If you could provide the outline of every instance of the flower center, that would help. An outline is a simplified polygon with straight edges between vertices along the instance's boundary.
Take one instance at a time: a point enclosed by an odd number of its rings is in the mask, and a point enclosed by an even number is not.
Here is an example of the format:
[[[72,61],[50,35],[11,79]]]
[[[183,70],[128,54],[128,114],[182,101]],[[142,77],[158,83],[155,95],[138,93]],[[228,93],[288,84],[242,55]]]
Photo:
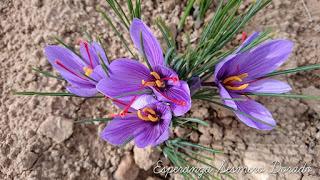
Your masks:
[[[242,82],[244,78],[248,77],[248,73],[243,73],[243,74],[236,76],[231,76],[225,79],[224,79],[222,83],[224,84],[227,89],[232,90],[238,91],[246,89],[249,85],[249,83],[243,84],[238,86],[233,84],[235,82]]]
[[[84,70],[86,76],[90,76],[92,73],[93,71],[94,70],[89,67],[83,67],[83,71]]]
[[[159,74],[158,73],[153,71],[154,72],[149,73],[156,79],[153,81],[148,81],[142,80],[142,82],[143,86],[156,86],[160,88],[161,87],[165,87],[165,84],[162,80]]]
[[[153,71],[150,74],[154,77],[154,81],[148,81],[142,80],[142,85],[145,86],[155,86],[159,88],[164,88],[165,86],[165,82],[163,81],[167,80],[171,80],[178,83],[179,79],[178,77],[169,77],[161,78],[159,74],[157,72]]]
[[[159,121],[159,118],[156,113],[152,108],[146,107],[147,108],[143,108],[142,111],[140,110],[137,111],[137,114],[140,119],[146,121],[156,122]]]

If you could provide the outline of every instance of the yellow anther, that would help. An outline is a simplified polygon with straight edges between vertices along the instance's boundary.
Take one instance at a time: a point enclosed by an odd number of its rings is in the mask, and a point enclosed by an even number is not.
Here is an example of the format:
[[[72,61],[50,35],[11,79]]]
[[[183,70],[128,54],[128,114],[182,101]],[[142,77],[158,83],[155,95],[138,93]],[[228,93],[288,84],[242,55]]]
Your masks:
[[[227,85],[225,87],[230,90],[242,90],[248,87],[250,85],[248,84],[244,84],[239,86],[235,86],[231,84],[234,82],[242,82],[244,78],[248,77],[248,73],[243,73],[243,74],[236,76],[231,76],[223,80],[223,84]]]
[[[143,116],[140,110],[138,110],[137,114],[139,118],[140,119],[145,121],[149,121],[149,118],[147,116]]]
[[[240,86],[225,86],[227,89],[232,90],[238,91],[246,89],[249,85],[250,84],[244,84]]]
[[[225,84],[237,81],[238,82],[242,82],[243,79],[247,77],[248,77],[248,73],[243,73],[243,74],[236,76],[231,76],[225,79],[224,78],[223,84]]]
[[[143,109],[143,112],[148,113],[154,115],[156,115],[156,112],[151,108],[147,107]]]
[[[147,86],[155,86],[155,82],[150,82],[143,80],[142,81],[142,85]]]
[[[236,81],[240,82],[243,80],[239,77],[237,76],[233,76],[229,77],[225,79],[224,78],[223,84],[227,84],[227,83]]]
[[[141,110],[138,110],[137,114],[138,118],[142,120],[147,121],[155,122],[159,120],[159,118],[156,113],[152,108],[147,108],[149,107],[145,108],[144,108],[141,113]]]
[[[158,87],[163,87],[163,85],[164,85],[162,81],[158,80],[155,81],[155,82]]]
[[[154,76],[155,79],[160,80],[161,78],[159,74],[153,71],[154,72],[149,73],[153,76]]]
[[[248,77],[248,73],[244,73],[240,75],[237,76],[242,79],[243,79],[247,77]]]
[[[159,120],[160,119],[156,116],[154,116],[150,114],[149,113],[148,117],[150,121],[155,122]]]
[[[85,73],[86,76],[90,76],[92,73],[93,71],[94,70],[88,67],[83,67],[83,69]]]

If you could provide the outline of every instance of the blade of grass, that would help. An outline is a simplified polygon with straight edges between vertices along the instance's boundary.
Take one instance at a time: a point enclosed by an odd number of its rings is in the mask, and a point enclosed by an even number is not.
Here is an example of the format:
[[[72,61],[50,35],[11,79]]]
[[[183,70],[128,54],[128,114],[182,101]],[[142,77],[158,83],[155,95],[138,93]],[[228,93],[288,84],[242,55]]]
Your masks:
[[[202,120],[195,118],[189,118],[177,117],[176,120],[183,120],[184,122],[182,123],[188,123],[188,122],[200,124],[204,126],[208,126],[210,125],[206,122]]]
[[[114,118],[98,118],[94,119],[88,119],[75,121],[74,123],[84,123],[85,124],[97,122],[107,122],[113,119]]]
[[[178,31],[181,31],[185,23],[185,21],[188,15],[189,15],[194,3],[195,3],[195,0],[188,0],[187,6],[185,8],[182,16],[178,24]]]
[[[263,96],[274,97],[292,98],[301,99],[309,99],[316,100],[320,99],[320,96],[305,95],[297,94],[283,94],[267,93],[245,93],[245,95]]]
[[[54,75],[47,71],[43,71],[38,68],[36,68],[32,67],[32,70],[45,76],[45,77],[49,77],[54,78],[60,80],[64,80],[62,77]]]
[[[75,95],[71,93],[65,92],[39,92],[29,91],[25,91],[23,92],[14,92],[14,95],[32,96],[63,96],[76,97],[80,97],[80,96]],[[83,98],[104,98],[104,96],[94,96],[92,97],[82,97]]]
[[[150,70],[152,70],[152,66],[150,64],[146,55],[144,45],[144,41],[143,36],[141,31],[140,33],[140,40],[141,46],[143,57],[148,66]]]
[[[125,47],[130,53],[135,59],[136,57],[129,47],[128,43],[127,42],[122,35],[116,28],[115,26],[109,17],[110,16],[105,15],[107,14],[102,11],[98,9],[97,11],[101,13],[102,17],[107,21],[113,30],[117,35],[120,39],[121,41],[125,46]]]
[[[320,64],[314,64],[316,65],[311,65],[303,66],[291,69],[278,71],[273,72],[266,75],[263,77],[270,77],[280,75],[286,74],[295,73],[303,71],[308,71],[313,70],[320,69]]]

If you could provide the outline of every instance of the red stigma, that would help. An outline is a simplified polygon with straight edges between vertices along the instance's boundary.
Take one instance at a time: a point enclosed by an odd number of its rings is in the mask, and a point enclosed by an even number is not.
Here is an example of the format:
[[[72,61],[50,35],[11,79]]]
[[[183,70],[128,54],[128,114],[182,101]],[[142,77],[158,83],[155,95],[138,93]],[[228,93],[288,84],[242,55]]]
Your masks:
[[[68,68],[63,64],[62,63],[58,58],[56,61],[55,59],[55,62],[56,64],[64,69],[70,73],[78,77],[79,78],[83,79],[84,80],[88,81],[88,80],[80,76]]]
[[[177,77],[164,77],[166,78],[161,78],[161,80],[171,80],[175,83],[179,81],[179,78]]]
[[[128,112],[131,106],[134,102],[136,100],[137,96],[132,97],[134,98],[129,102],[129,104],[126,103],[120,100],[106,96],[105,97],[106,99],[110,99],[110,100],[125,106],[124,110],[118,114],[114,115],[117,116],[119,116],[124,117]]]
[[[159,90],[157,88],[157,90],[162,96],[176,104],[183,106],[187,105],[186,104],[186,102],[182,100],[175,99],[167,96]]]
[[[244,42],[247,38],[247,33],[246,32],[242,32],[241,42]]]
[[[89,58],[91,69],[93,69],[93,61],[91,55],[89,51],[89,46],[87,42],[83,41],[83,43],[85,47],[87,54]]]

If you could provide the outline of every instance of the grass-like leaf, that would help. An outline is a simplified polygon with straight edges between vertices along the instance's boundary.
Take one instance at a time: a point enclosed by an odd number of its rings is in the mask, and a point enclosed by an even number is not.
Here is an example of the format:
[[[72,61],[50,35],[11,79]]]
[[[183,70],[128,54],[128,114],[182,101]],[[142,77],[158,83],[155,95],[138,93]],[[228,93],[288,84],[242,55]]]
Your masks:
[[[263,96],[277,97],[290,98],[301,99],[305,99],[320,100],[320,96],[305,95],[299,94],[283,94],[267,93],[245,93],[246,95]]]
[[[106,1],[112,9],[115,14],[117,15],[121,22],[125,27],[128,31],[129,29],[130,23],[131,23],[128,18],[124,12],[122,8],[117,1],[118,0],[106,0]]]
[[[42,92],[28,91],[24,91],[22,92],[14,92],[14,95],[27,96],[62,96],[75,97],[79,97],[81,96],[78,96],[74,94],[67,92]],[[82,97],[83,98],[104,98],[104,96],[94,96],[92,97]]]
[[[64,80],[62,77],[54,75],[47,71],[43,71],[38,68],[36,68],[32,67],[32,70],[43,75],[43,76],[48,77],[54,78],[60,80]]]
[[[186,21],[187,16],[189,16],[191,10],[195,2],[195,0],[188,0],[187,5],[184,10],[183,14],[179,22],[178,27],[178,31],[181,31],[185,24],[185,19]]]
[[[146,55],[144,45],[144,41],[142,32],[140,32],[140,40],[141,46],[143,57],[150,70],[152,70],[152,66],[150,64]]]
[[[113,119],[114,118],[97,118],[95,119],[88,119],[75,121],[74,123],[76,123],[83,124],[81,123],[86,124],[90,124],[96,122],[107,122]]]
[[[134,54],[129,47],[128,43],[127,42],[124,38],[121,32],[119,32],[115,26],[112,21],[106,13],[98,9],[96,10],[101,13],[102,17],[106,20],[113,30],[117,35],[120,39],[121,41],[125,46],[125,47],[130,53],[134,58],[135,56]]]
[[[181,124],[190,123],[195,123],[200,124],[204,126],[208,126],[210,125],[206,122],[200,119],[194,118],[188,118],[180,117],[176,117],[175,120],[180,121],[182,121]]]
[[[285,70],[276,71],[268,74],[263,77],[270,77],[274,76],[287,74],[296,73],[303,71],[308,71],[313,70],[320,69],[320,64],[314,64],[316,65],[311,65],[303,66],[291,69]]]

